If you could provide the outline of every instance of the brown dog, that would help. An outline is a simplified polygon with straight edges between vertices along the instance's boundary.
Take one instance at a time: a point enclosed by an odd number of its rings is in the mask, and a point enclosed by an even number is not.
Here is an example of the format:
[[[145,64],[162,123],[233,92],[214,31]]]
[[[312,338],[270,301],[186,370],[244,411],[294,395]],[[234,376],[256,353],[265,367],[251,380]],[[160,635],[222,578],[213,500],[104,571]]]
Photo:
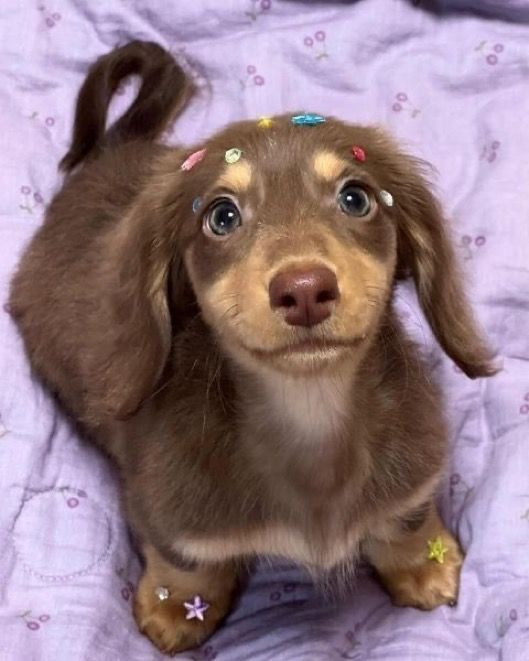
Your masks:
[[[135,42],[99,60],[88,75],[78,102],[73,147],[62,162],[66,170],[80,164],[51,204],[44,224],[32,242],[13,281],[11,303],[34,368],[93,439],[111,455],[121,470],[128,518],[141,543],[147,565],[136,595],[135,613],[139,626],[162,651],[175,652],[198,644],[212,633],[231,606],[237,579],[248,559],[258,555],[281,556],[297,561],[317,575],[353,562],[363,552],[397,603],[427,609],[456,600],[462,555],[455,539],[443,525],[432,502],[448,452],[439,394],[419,353],[405,335],[391,306],[397,276],[412,275],[423,310],[442,348],[469,377],[488,376],[494,372],[465,300],[441,213],[421,173],[421,167],[378,129],[346,125],[334,119],[315,126],[293,125],[290,116],[234,124],[200,146],[202,159],[189,170],[180,168],[193,150],[163,147],[152,142],[189,97],[185,76],[168,54],[154,44]],[[107,104],[122,77],[134,72],[143,75],[143,87],[131,108],[107,133],[104,129]],[[197,596],[210,605],[207,611],[184,606]]]

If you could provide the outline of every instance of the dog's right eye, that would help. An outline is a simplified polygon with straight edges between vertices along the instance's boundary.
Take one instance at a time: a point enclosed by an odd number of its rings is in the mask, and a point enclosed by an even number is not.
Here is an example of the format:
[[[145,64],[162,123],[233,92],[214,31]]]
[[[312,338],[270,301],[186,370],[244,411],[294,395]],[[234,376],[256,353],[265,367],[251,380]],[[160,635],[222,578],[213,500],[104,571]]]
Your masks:
[[[239,210],[235,204],[229,199],[221,199],[214,204],[207,213],[205,217],[205,228],[217,236],[225,236],[234,232],[241,225],[241,215]]]

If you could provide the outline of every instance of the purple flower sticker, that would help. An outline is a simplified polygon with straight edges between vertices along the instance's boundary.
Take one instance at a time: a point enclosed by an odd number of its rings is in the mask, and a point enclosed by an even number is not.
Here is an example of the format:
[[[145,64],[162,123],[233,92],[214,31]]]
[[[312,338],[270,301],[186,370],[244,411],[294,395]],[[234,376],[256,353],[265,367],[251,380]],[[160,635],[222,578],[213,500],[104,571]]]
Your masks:
[[[197,619],[204,622],[204,617],[206,612],[209,608],[209,604],[202,599],[200,595],[195,595],[193,602],[184,602],[184,606],[187,611],[186,616],[187,620],[193,619]]]

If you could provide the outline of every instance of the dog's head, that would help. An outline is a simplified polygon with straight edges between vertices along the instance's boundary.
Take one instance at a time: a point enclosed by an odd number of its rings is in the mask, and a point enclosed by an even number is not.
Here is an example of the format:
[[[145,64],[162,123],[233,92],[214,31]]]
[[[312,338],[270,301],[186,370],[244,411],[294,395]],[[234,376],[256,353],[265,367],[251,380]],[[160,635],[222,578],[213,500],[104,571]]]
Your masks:
[[[269,127],[248,121],[233,125],[201,146],[203,158],[190,169],[181,171],[182,153],[168,151],[155,166],[155,173],[120,232],[121,281],[134,295],[135,303],[127,324],[143,329],[143,373],[127,402],[113,402],[116,412],[136,405],[158,378],[171,346],[171,319],[181,321],[178,310],[189,283],[203,317],[227,354],[251,369],[272,369],[292,376],[333,370],[362,353],[377,334],[398,275],[410,273],[414,279],[421,306],[442,348],[471,378],[493,373],[488,352],[476,330],[462,288],[440,209],[423,177],[421,164],[400,151],[395,143],[378,129],[350,126],[332,119],[318,126],[295,126],[289,117],[277,117]],[[130,350],[125,323],[118,333],[108,332],[116,353]]]

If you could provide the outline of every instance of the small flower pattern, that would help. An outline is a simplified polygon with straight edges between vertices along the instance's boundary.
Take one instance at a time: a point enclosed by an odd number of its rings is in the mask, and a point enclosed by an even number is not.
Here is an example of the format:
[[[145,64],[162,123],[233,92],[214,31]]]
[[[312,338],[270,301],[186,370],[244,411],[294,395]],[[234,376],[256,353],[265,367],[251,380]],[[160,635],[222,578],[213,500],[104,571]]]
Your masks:
[[[32,631],[38,631],[41,627],[43,625],[50,621],[51,617],[49,614],[42,614],[37,616],[33,615],[31,610],[28,610],[18,616],[23,620],[23,621],[28,629]]]
[[[63,497],[68,508],[74,509],[80,506],[82,499],[87,497],[86,491],[82,490],[73,489],[69,487],[60,487],[58,490]]]
[[[253,21],[256,21],[259,17],[267,12],[271,10],[272,4],[272,0],[250,0],[251,8],[243,13],[248,17]]]
[[[265,79],[258,71],[256,66],[250,64],[246,66],[245,77],[239,78],[239,82],[242,90],[253,86],[260,87],[265,84]]]
[[[44,200],[40,192],[32,190],[30,186],[26,185],[21,185],[20,192],[22,196],[22,201],[19,205],[19,208],[25,211],[30,214],[33,214],[36,209],[40,206],[44,204]]]
[[[490,163],[492,163],[496,160],[501,144],[498,140],[494,140],[483,146],[480,155],[480,160],[484,160]]]
[[[407,92],[398,92],[395,96],[392,104],[392,108],[393,112],[398,113],[409,113],[412,118],[416,118],[421,112],[418,108],[413,105],[408,96]]]
[[[341,658],[346,659],[352,659],[359,658],[360,650],[358,649],[362,644],[358,637],[358,633],[360,628],[360,624],[356,624],[353,630],[347,630],[344,634],[344,642],[337,651],[339,652]]]
[[[458,497],[465,499],[472,489],[462,477],[459,473],[455,472],[450,476],[449,487],[449,493],[451,498]]]
[[[487,241],[486,237],[483,235],[472,236],[466,234],[461,237],[460,244],[463,253],[463,257],[465,260],[472,259],[479,249],[486,245]]]
[[[509,630],[514,623],[518,620],[518,614],[516,609],[512,608],[507,615],[501,615],[496,621],[496,629],[498,637],[503,638]]]
[[[498,64],[500,60],[502,54],[505,50],[505,45],[501,43],[497,43],[490,45],[488,41],[483,41],[475,47],[474,51],[484,54],[484,58],[486,63],[491,66],[494,66]]]
[[[45,21],[45,25],[50,29],[55,27],[61,20],[61,14],[56,11],[50,10],[46,8],[46,6],[42,4],[38,6],[39,13],[40,11],[43,16]]]
[[[529,392],[526,392],[524,396],[523,401],[519,407],[519,411],[520,415],[527,416],[529,413]]]
[[[120,594],[123,600],[128,602],[131,598],[134,593],[134,586],[132,582],[126,578],[125,567],[121,567],[115,572],[121,582],[122,586],[120,590]]]
[[[304,36],[303,42],[305,47],[311,50],[313,56],[316,60],[320,60],[330,57],[327,51],[326,42],[326,33],[322,30],[318,30],[311,36]]]

